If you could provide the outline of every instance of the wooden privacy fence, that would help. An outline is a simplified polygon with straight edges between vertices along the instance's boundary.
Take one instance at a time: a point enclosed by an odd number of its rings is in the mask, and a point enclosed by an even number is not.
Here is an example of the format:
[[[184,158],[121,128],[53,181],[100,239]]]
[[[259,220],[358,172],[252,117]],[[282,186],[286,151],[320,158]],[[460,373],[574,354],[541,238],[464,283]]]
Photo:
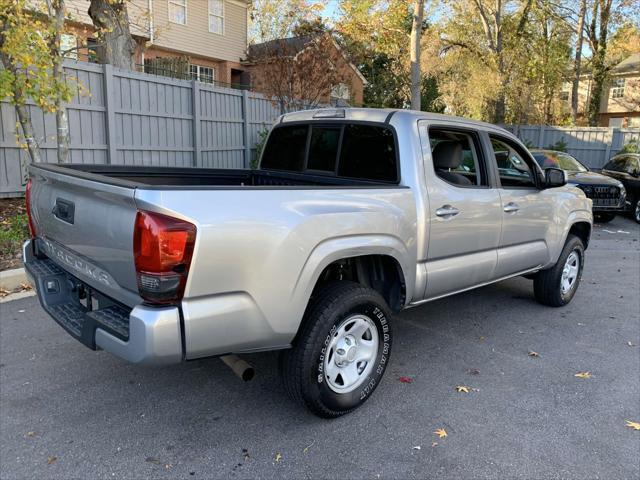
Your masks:
[[[602,127],[561,127],[541,125],[513,125],[504,127],[516,135],[531,148],[546,148],[561,142],[566,143],[566,151],[586,165],[591,168],[599,169],[626,144],[633,141],[640,142],[640,129],[636,128],[625,129]]]
[[[194,81],[178,80],[165,77],[116,69],[111,66],[80,62],[68,62],[65,66],[67,74],[74,80],[75,94],[68,107],[70,135],[70,159],[71,163],[226,168],[249,168],[259,131],[270,126],[280,113],[266,97],[254,92],[219,87]],[[12,105],[3,101],[0,105],[0,196],[11,196],[23,191],[22,181],[21,158],[27,155],[16,142],[17,119]],[[43,161],[56,163],[55,116],[44,113],[34,105],[29,105],[35,130],[41,142]]]
[[[111,66],[80,62],[68,62],[65,67],[75,86],[75,94],[68,107],[70,134],[70,161],[74,163],[225,168],[248,168],[261,130],[271,125],[280,112],[265,96],[254,92],[218,87],[208,84],[116,69]],[[531,126],[507,126],[530,146],[547,147],[561,140],[566,143],[568,151],[590,167],[599,168],[625,144],[633,140],[640,140],[640,129]],[[16,142],[17,123],[14,107],[3,101],[0,105],[0,196],[13,196],[23,191],[21,161],[27,154]],[[44,162],[56,163],[55,115],[44,113],[34,105],[29,105],[35,129],[40,140]]]

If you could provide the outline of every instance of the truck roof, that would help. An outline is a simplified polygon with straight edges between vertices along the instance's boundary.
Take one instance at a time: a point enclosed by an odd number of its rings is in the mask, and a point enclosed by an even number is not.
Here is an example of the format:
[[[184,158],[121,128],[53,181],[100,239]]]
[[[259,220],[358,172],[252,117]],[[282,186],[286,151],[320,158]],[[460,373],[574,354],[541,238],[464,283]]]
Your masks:
[[[336,107],[334,108],[324,108],[292,112],[282,115],[279,119],[277,123],[282,123],[300,121],[325,120],[347,120],[366,121],[384,123],[390,121],[391,117],[398,115],[407,118],[423,119],[429,121],[463,124],[483,129],[498,130],[511,134],[510,132],[498,126],[484,122],[461,117],[435,113],[403,109],[377,108],[349,108]]]

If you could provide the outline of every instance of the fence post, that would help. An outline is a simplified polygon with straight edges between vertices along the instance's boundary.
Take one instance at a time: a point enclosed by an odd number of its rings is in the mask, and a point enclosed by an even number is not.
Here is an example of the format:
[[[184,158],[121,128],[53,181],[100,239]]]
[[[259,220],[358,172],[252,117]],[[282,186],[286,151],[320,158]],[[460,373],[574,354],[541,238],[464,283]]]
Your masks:
[[[543,142],[545,135],[546,126],[544,125],[540,125],[538,140],[538,144],[537,147],[540,148],[544,148]]]
[[[606,143],[606,147],[604,159],[603,163],[602,163],[601,167],[607,162],[610,157],[612,146],[615,137],[616,129],[612,127],[607,130],[606,139],[608,136],[608,140]]]
[[[200,125],[201,121],[200,102],[200,88],[198,83],[195,79],[191,81],[192,99],[192,117],[193,149],[194,154],[193,165],[195,167],[202,166],[201,151],[202,146],[201,144]]]
[[[110,164],[116,163],[117,159],[116,128],[116,122],[114,101],[113,94],[113,66],[109,64],[103,64],[103,72],[104,102],[106,122],[106,138],[108,154],[107,157],[107,163]]]
[[[242,104],[243,126],[244,159],[244,168],[250,168],[251,160],[250,130],[249,129],[249,99],[247,90],[242,90]]]

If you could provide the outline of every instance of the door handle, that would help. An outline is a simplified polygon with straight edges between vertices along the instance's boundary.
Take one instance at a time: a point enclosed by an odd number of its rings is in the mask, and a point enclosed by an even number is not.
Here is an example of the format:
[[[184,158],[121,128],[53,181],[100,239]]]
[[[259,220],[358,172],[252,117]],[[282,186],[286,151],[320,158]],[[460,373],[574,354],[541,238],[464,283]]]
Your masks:
[[[510,202],[506,204],[503,209],[505,213],[514,213],[518,211],[519,211],[519,207],[516,203],[512,202]]]
[[[444,205],[436,210],[435,212],[437,217],[446,217],[444,218],[452,217],[458,214],[460,211],[456,208],[450,205]]]

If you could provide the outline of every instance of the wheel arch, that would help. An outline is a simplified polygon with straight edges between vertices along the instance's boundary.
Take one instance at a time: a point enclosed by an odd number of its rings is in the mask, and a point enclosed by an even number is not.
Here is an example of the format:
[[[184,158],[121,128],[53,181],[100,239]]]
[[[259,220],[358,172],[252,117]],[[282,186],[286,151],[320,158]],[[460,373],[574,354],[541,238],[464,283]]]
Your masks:
[[[396,237],[388,235],[367,235],[330,239],[323,242],[314,249],[303,267],[293,292],[294,297],[302,300],[306,306],[314,293],[326,282],[342,278],[358,282],[379,292],[387,302],[393,311],[399,311],[407,304],[409,293],[413,291],[415,280],[415,269],[411,269],[411,256],[405,244]]]

